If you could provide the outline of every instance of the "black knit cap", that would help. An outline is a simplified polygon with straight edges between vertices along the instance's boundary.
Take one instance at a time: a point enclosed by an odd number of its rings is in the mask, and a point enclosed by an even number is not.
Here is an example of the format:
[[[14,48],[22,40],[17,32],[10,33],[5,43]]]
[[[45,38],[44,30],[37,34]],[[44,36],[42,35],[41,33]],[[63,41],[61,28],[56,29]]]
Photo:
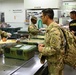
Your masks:
[[[37,20],[37,17],[33,16],[32,15],[31,19]]]

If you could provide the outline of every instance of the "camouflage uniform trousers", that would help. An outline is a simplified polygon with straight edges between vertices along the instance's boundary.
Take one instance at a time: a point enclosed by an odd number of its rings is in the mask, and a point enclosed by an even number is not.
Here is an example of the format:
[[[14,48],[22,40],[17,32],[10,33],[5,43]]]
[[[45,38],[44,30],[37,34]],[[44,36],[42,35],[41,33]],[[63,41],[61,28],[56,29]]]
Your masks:
[[[47,75],[63,75],[63,72],[64,64],[56,63],[48,63],[48,68],[49,74]]]

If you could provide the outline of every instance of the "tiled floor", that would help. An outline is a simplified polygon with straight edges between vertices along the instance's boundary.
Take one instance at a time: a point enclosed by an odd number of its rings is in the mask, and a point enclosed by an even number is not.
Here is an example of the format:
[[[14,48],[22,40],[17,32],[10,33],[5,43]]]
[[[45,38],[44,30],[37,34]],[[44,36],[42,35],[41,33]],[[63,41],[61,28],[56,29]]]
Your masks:
[[[67,65],[65,65],[64,71],[64,75],[76,75],[76,69],[74,69],[71,67]]]

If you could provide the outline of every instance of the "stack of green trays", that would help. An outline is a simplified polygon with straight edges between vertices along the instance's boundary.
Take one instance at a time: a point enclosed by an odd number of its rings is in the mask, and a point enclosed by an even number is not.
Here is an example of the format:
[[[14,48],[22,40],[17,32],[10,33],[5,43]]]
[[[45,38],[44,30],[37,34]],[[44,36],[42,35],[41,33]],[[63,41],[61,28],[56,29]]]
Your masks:
[[[27,39],[23,40],[20,40],[20,43],[28,44],[33,45],[37,45],[45,42],[43,41],[45,40],[37,39]]]
[[[34,45],[29,45],[23,44],[19,44],[10,48],[10,52],[8,56],[6,53],[4,53],[5,57],[15,58],[18,59],[27,60],[33,57],[35,52],[36,46]]]
[[[44,43],[44,40],[40,39],[26,39],[24,40],[20,40],[21,43],[31,45],[36,45],[36,49],[37,47],[36,51],[38,51],[38,44]]]
[[[9,44],[4,46],[3,45],[4,55],[6,57],[11,57],[12,56],[11,51],[11,47],[13,47],[17,45],[18,44]],[[19,46],[15,48],[17,49],[21,46],[23,45],[19,45]],[[14,54],[15,57],[16,55],[16,53],[12,53]]]
[[[34,38],[32,39],[40,39],[44,40],[44,35],[37,35],[32,37]]]
[[[27,31],[22,30],[18,30],[18,33],[23,34],[29,34],[29,32]]]

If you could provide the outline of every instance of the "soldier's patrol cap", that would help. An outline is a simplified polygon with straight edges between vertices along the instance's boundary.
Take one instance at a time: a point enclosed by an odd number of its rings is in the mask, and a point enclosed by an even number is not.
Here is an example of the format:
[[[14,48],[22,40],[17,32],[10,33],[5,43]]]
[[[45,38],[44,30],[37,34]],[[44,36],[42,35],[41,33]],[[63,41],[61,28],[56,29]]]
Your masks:
[[[31,19],[37,20],[37,17],[33,16],[32,15]]]

